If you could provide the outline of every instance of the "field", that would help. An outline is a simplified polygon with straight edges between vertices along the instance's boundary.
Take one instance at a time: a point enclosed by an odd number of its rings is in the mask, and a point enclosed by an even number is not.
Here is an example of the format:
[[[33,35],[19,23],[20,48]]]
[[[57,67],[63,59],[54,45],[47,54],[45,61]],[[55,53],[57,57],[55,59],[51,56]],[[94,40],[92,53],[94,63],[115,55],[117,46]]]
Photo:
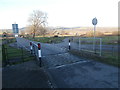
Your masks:
[[[118,38],[119,38],[119,36],[101,36],[101,37],[97,37],[97,38],[101,38],[102,42],[103,45],[118,45],[119,42],[119,39]],[[83,37],[87,39],[82,39],[82,38],[80,39],[82,44],[93,44],[94,39],[89,39],[89,38],[93,38],[93,37]],[[98,44],[100,44],[100,42],[99,39],[96,39],[96,44],[98,45]],[[74,42],[79,43],[78,40],[74,40]],[[79,37],[78,37],[79,38]],[[88,38],[88,39],[87,38]]]
[[[119,42],[119,38],[118,40],[119,36],[103,36],[102,39],[102,43],[105,44],[110,45],[108,44],[115,45],[116,43],[116,46]]]
[[[32,40],[43,43],[58,43],[62,42],[63,39],[65,39],[65,37],[36,37],[33,39],[34,38],[30,38],[28,39]]]
[[[93,27],[81,27],[81,28],[67,29],[63,30],[61,29],[53,30],[57,32],[55,33],[59,33],[59,35],[64,35],[77,36],[85,36],[86,34],[93,33]],[[114,35],[118,33],[118,28],[116,27],[96,27],[96,32],[101,33],[103,34],[101,35],[113,35],[114,33]],[[50,30],[50,32],[51,32],[51,31]]]

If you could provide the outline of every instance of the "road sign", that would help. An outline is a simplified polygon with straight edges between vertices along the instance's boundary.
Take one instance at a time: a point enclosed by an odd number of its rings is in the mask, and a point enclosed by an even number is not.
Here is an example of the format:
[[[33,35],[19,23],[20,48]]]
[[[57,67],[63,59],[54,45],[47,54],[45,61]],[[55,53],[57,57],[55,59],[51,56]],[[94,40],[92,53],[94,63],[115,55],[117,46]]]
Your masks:
[[[96,16],[94,19],[93,17],[92,23],[94,26],[94,36],[93,49],[96,54],[95,45],[95,32],[97,21]]]
[[[16,33],[14,34],[19,33],[18,26],[18,24],[12,24],[13,33]]]
[[[97,23],[97,19],[95,18],[93,18],[92,23],[94,25],[98,24]]]

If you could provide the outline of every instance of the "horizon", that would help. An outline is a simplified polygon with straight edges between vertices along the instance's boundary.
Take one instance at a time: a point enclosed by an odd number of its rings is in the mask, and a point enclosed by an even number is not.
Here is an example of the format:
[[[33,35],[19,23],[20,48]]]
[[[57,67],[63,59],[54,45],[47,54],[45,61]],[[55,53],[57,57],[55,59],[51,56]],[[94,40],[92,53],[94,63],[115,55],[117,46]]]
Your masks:
[[[51,26],[50,29],[52,27],[53,28],[57,28],[55,29],[59,28],[71,28],[69,29],[76,28],[82,28],[80,29],[85,28],[94,28],[94,26],[88,27],[87,26],[85,27],[86,26],[82,27],[78,26],[72,27],[61,27],[63,26],[59,27],[57,26],[55,27]],[[118,27],[96,27],[96,29],[99,28],[120,28]],[[2,29],[0,27],[0,31],[3,30],[12,30],[12,28]],[[24,28],[25,28],[27,27],[23,27],[21,28],[17,28],[20,30]],[[18,27],[19,27],[19,26],[18,25]],[[49,28],[49,27],[48,26],[48,28]],[[63,30],[64,30],[65,29],[63,29]]]

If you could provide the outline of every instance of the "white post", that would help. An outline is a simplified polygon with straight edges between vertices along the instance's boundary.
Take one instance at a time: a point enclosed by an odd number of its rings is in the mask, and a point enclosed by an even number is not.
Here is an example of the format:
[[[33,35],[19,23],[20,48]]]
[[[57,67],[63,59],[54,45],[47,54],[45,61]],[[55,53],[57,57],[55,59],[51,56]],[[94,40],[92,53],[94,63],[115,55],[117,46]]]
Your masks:
[[[32,46],[32,42],[30,42],[30,45],[31,55],[33,50]]]
[[[69,51],[71,49],[70,44],[70,38],[69,41]]]
[[[81,50],[81,41],[79,37],[79,50]]]
[[[40,68],[41,66],[41,46],[39,42],[38,45],[38,52],[39,62]]]

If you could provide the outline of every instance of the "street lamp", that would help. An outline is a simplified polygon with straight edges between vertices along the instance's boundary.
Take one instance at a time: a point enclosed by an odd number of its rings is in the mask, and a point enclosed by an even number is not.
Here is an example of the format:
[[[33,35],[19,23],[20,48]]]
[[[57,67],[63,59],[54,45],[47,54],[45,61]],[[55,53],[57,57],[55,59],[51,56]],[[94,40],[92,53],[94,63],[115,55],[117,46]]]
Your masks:
[[[96,25],[98,21],[97,22],[96,16],[94,19],[93,17],[92,23],[94,26],[94,39],[93,46],[93,50],[96,54],[95,47],[95,35]]]

